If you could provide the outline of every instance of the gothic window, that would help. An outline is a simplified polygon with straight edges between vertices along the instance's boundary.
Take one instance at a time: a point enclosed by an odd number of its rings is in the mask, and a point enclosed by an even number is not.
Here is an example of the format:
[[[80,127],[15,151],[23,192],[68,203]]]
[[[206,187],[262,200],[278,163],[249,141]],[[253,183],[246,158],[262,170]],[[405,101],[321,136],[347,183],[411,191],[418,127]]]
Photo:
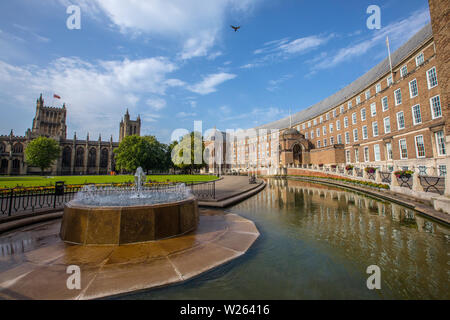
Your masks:
[[[66,146],[63,151],[63,155],[62,162],[63,167],[70,167],[71,165],[71,153],[72,151],[70,147]]]
[[[84,149],[81,147],[79,147],[76,151],[76,167],[83,167],[84,165]]]
[[[95,148],[91,148],[89,152],[88,159],[88,167],[96,167],[96,150]]]
[[[13,169],[19,169],[20,167],[20,160],[16,159],[14,159],[12,165],[13,163]]]
[[[4,144],[2,143],[0,143],[0,153],[4,153],[6,149]]]
[[[100,167],[103,168],[107,168],[108,164],[108,161],[109,153],[107,149],[102,149],[101,154],[100,163]]]
[[[21,143],[16,143],[13,147],[13,153],[23,153],[23,147]]]

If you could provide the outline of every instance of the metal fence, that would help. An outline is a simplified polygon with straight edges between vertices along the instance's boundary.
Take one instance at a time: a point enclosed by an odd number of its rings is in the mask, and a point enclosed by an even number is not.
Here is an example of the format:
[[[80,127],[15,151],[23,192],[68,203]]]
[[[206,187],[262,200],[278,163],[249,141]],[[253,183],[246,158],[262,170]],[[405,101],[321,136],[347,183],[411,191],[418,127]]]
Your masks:
[[[72,200],[75,196],[85,185],[67,186],[63,186],[49,187],[15,188],[9,189],[0,189],[0,219],[6,217],[10,217],[17,214],[38,213],[41,211],[46,211],[56,209],[62,209],[66,203]],[[208,182],[184,182],[190,189],[193,195],[200,200],[215,200],[215,180]],[[156,183],[147,185],[153,188],[160,188],[163,186],[173,185],[177,183]],[[130,188],[131,184],[122,184],[116,187]]]

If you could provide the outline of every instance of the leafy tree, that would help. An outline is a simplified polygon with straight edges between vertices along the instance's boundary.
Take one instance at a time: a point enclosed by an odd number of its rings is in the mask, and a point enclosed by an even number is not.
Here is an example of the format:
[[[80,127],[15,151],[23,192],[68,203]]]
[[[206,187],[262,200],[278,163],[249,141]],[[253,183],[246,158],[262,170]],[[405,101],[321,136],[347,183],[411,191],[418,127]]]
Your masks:
[[[27,146],[25,150],[25,155],[27,164],[31,166],[38,167],[41,169],[41,173],[43,176],[45,169],[46,169],[52,166],[53,162],[60,157],[61,149],[57,142],[51,138],[43,137],[39,137],[39,138],[32,140]]]
[[[192,132],[182,137],[182,138],[178,143],[174,144],[171,154],[174,165],[184,171],[188,171],[189,170],[191,174],[195,169],[200,169],[206,166],[206,164],[203,158],[205,147],[201,133],[197,132]],[[200,159],[195,159],[195,154],[197,154]],[[201,163],[194,163],[199,162]]]
[[[142,167],[146,171],[153,169],[157,169],[162,170],[166,169],[166,146],[158,141],[154,136],[146,136],[142,137],[134,135],[126,137],[115,151],[115,158],[116,166],[119,170],[123,170],[129,172],[135,172],[138,167]]]

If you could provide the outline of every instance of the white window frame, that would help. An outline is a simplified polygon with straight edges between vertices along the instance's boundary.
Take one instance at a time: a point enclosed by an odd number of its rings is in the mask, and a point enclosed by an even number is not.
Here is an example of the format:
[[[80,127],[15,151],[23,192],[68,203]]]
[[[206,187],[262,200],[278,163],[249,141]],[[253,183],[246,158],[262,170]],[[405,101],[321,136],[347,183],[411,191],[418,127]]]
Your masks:
[[[348,106],[348,110],[352,109],[352,101],[349,101],[347,105]]]
[[[358,142],[359,141],[358,130],[356,127],[354,130],[353,128],[353,140],[354,142]]]
[[[324,136],[327,135],[327,127],[325,126],[323,126],[322,131],[323,129],[323,134]]]
[[[383,119],[384,129],[384,133],[386,134],[391,133],[390,117],[388,117],[390,116],[386,117]],[[388,129],[387,131],[386,121],[387,120],[389,127],[388,125]]]
[[[404,138],[399,140],[399,147],[400,159],[405,160],[403,159],[408,159],[408,155],[407,140]],[[406,157],[403,156],[402,149],[402,143],[404,140],[406,153]]]
[[[443,116],[442,113],[442,106],[440,98],[440,95],[436,95],[436,96],[430,98],[430,104],[432,119],[435,120],[433,119],[441,118]],[[435,112],[433,103],[433,99],[436,99],[434,98],[438,98],[439,102],[440,115],[438,116],[435,115]]]
[[[401,67],[400,72],[401,77],[405,77],[408,73],[407,69],[407,65],[405,65]],[[405,73],[404,70],[404,69],[406,69]]]
[[[361,98],[362,97],[358,96],[356,98],[356,103],[358,106],[361,102]]]
[[[373,148],[374,152],[374,161],[381,161],[381,152],[379,144],[375,144]]]
[[[438,86],[438,81],[436,67],[433,67],[426,72],[427,78],[428,89],[431,89],[437,86]],[[436,77],[436,84],[433,86],[431,86],[429,72],[432,71],[433,69]]]
[[[348,128],[349,124],[348,117],[344,117],[344,128]]]
[[[444,132],[442,129],[441,131],[437,131],[435,134],[436,144],[437,148],[437,152],[438,156],[446,156],[447,152],[446,148],[446,144]],[[444,153],[441,152],[444,151]]]
[[[345,144],[350,144],[350,134],[349,132],[345,132]]]
[[[370,157],[369,148],[367,145],[366,148],[365,146],[363,150],[364,156],[364,162],[370,162]]]
[[[417,79],[414,79],[409,82],[409,86],[410,98],[414,98],[418,96],[419,92],[418,91],[418,86]],[[414,96],[413,92],[413,88],[412,85],[415,81],[415,85],[416,93]]]
[[[361,121],[366,121],[366,108],[362,108],[360,111],[361,115]]]
[[[370,107],[371,113],[371,117],[372,117],[376,116],[377,112],[376,102],[375,102],[371,104]]]
[[[388,97],[386,96],[381,99],[382,107],[382,111],[384,112],[388,111],[389,107]],[[384,103],[386,100],[386,106]]]
[[[396,114],[397,122],[397,126],[398,130],[402,130],[405,129],[406,125],[405,120],[404,113],[405,112],[401,111]],[[401,114],[402,114],[403,122],[403,127],[400,127],[399,116]]]
[[[364,125],[362,128],[362,134],[363,140],[367,140],[368,138],[368,129],[367,125]]]
[[[371,92],[369,88],[367,91],[366,89],[365,95],[365,99],[368,100],[371,98]]]
[[[340,120],[337,120],[336,123],[336,129],[337,131],[341,130],[341,125]]]
[[[379,130],[377,121],[374,121],[372,124],[372,129],[373,137],[378,137],[379,133]],[[375,133],[375,129],[376,127],[376,131]]]
[[[426,156],[425,144],[423,135],[419,135],[414,137],[415,143],[416,152],[416,156],[419,160],[421,158],[425,158]],[[423,156],[420,156],[419,153],[418,138],[420,138],[422,139],[423,151]]]
[[[329,126],[329,131],[331,135],[334,131],[334,128],[333,123],[330,123]]]
[[[401,105],[402,103],[402,99],[403,101],[402,97],[401,90],[400,88],[394,91],[394,96],[395,106]],[[400,94],[400,102],[398,102],[397,96],[397,92],[401,93]]]
[[[424,55],[422,51],[419,55],[417,55],[415,59],[416,63],[416,67],[417,67],[423,64],[424,62]],[[423,58],[422,59],[421,63],[420,61],[419,63],[419,57]]]
[[[413,125],[418,125],[422,123],[422,115],[420,107],[420,104],[419,104],[412,106],[411,109],[413,121]],[[418,123],[416,120],[416,114],[414,110],[415,107],[418,107],[419,112],[420,120]]]
[[[342,144],[342,135],[340,134],[338,134],[337,139],[338,144]]]
[[[359,148],[356,148],[355,151],[355,163],[359,163],[360,162],[359,159]]]
[[[381,91],[381,83],[378,83],[376,86],[376,93],[382,92]]]
[[[319,138],[320,136],[320,128],[317,128],[316,131],[316,137]]]
[[[357,124],[357,116],[355,111],[352,115],[352,123],[353,125]]]
[[[386,146],[386,157],[387,161],[393,160],[393,153],[392,144],[391,142],[387,142],[385,146]]]
[[[392,75],[391,75],[387,77],[386,82],[387,80],[387,85],[388,87],[393,84],[393,80]]]

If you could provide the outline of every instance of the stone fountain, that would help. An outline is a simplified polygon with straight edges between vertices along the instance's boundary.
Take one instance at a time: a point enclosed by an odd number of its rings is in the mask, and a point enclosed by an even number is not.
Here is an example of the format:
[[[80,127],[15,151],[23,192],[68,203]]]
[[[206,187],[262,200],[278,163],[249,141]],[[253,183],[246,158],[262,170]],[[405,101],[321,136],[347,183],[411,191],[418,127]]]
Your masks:
[[[97,187],[93,185],[86,186],[76,195],[74,199],[65,205],[60,234],[62,240],[68,243],[83,245],[120,245],[153,241],[178,236],[193,231],[197,228],[199,218],[197,201],[185,184],[157,186],[145,186],[146,176],[142,168],[138,168],[135,175],[135,186],[123,188],[115,187]]]

